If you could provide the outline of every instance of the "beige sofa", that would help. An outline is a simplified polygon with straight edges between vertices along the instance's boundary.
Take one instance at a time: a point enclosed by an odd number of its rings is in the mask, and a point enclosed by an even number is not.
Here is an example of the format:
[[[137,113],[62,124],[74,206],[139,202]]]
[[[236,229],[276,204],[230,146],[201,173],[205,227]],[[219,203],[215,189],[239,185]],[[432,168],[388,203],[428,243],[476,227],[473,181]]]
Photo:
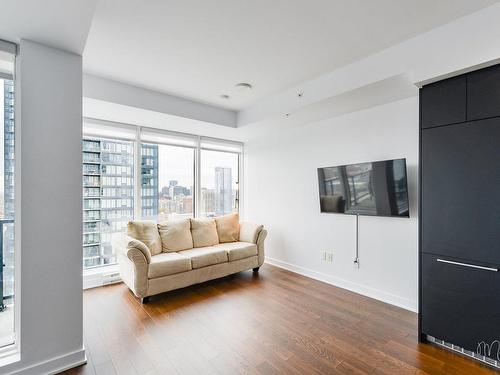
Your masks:
[[[264,241],[268,233],[262,225],[240,222],[237,213],[212,219],[190,219],[156,224],[152,221],[132,221],[128,223],[126,234],[118,233],[113,235],[112,245],[118,257],[121,278],[134,294],[144,302],[150,296],[251,269],[256,273],[264,261]]]

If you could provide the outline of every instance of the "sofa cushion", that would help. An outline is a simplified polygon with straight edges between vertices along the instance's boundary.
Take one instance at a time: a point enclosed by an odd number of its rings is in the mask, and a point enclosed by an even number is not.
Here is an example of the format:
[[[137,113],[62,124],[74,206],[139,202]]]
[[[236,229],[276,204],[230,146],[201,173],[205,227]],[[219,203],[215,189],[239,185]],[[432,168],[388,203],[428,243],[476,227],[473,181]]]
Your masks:
[[[239,216],[237,212],[232,214],[226,215],[215,218],[217,233],[218,233],[219,243],[235,242],[239,240]]]
[[[241,223],[240,228],[239,241],[252,243],[256,244],[257,242],[258,236],[263,228],[263,225],[259,225],[252,223],[248,222],[245,222]]]
[[[193,242],[193,247],[197,248],[200,247],[205,247],[215,245],[219,243],[215,220],[213,219],[191,219],[191,231]]]
[[[203,247],[186,250],[178,252],[180,255],[189,257],[191,260],[193,270],[194,269],[200,268],[216,264],[223,263],[228,261],[228,252],[224,249],[218,248],[215,246],[210,246],[208,247]]]
[[[162,253],[158,255],[151,257],[151,262],[149,265],[148,278],[155,278],[174,274],[182,272],[190,271],[192,269],[191,264],[191,259],[187,256],[174,252],[170,252],[166,253]]]
[[[216,248],[220,249],[224,249],[228,254],[228,258],[230,262],[233,261],[246,258],[257,255],[258,251],[256,244],[245,242],[232,242],[230,243],[225,243],[214,246]]]
[[[158,224],[158,230],[161,238],[162,244],[162,248],[163,252],[174,252],[193,248],[193,241],[190,228],[191,226],[190,219],[185,219],[180,221],[168,222],[163,222]]]
[[[162,253],[162,245],[161,240],[156,223],[152,221],[148,220],[138,221],[140,220],[136,220],[128,222],[127,227],[127,234],[132,237],[142,242],[147,246],[153,256]]]

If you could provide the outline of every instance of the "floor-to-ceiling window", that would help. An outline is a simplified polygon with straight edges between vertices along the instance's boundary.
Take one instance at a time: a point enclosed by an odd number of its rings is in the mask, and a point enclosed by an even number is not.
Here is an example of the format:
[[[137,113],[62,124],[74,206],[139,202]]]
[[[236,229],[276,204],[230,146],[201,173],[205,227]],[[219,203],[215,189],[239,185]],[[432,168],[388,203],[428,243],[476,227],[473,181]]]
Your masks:
[[[135,195],[135,131],[132,127],[110,125],[104,126],[97,122],[85,122],[82,144],[82,174],[83,196],[83,265],[86,269],[116,264],[117,260],[111,241],[113,233],[124,231],[128,221],[134,219]]]
[[[147,219],[159,222],[191,217],[212,217],[239,211],[239,179],[242,147],[241,143],[202,137],[196,135],[179,133],[96,120],[86,119],[84,125],[82,149],[83,207],[83,264],[86,269],[115,264],[117,260],[111,244],[112,233],[125,231],[127,222],[133,219]]]
[[[15,213],[15,179],[15,113],[14,54],[5,52],[0,49],[0,170],[0,355],[2,349],[15,344],[16,336],[14,307],[16,286],[15,284],[16,258],[15,243],[15,229],[14,225]]]
[[[194,216],[194,157],[195,149],[190,147],[183,147],[161,144],[141,143],[141,197],[142,207],[141,216],[145,219],[153,219],[159,222]]]
[[[111,233],[123,231],[126,227],[127,222],[133,218],[134,204],[134,180],[133,176],[134,168],[134,143],[129,141],[110,138],[84,137],[82,146],[83,154],[83,165],[83,261],[86,268],[116,263],[116,255],[113,251],[111,244]]]
[[[239,208],[239,153],[209,150],[201,149],[201,199],[200,212],[201,216],[212,217],[223,215],[233,212],[237,212]]]

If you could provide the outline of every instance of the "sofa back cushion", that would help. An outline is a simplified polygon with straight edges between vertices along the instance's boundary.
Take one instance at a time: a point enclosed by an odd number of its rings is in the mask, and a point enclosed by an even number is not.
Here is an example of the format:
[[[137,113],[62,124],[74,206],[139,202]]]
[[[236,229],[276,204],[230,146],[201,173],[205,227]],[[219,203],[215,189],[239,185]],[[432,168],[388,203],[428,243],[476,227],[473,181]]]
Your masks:
[[[219,240],[217,232],[215,220],[213,219],[191,219],[191,232],[193,241],[193,245],[195,248],[200,247],[212,246],[218,244]]]
[[[163,222],[158,224],[158,229],[161,239],[163,252],[175,252],[189,249],[193,248],[193,240],[190,229],[191,227],[190,219],[182,219],[184,220],[169,222]]]
[[[159,255],[162,251],[162,244],[161,240],[156,223],[153,221],[147,220],[128,221],[127,230],[127,234],[132,237],[142,242],[147,246],[150,251],[152,255]]]
[[[219,241],[220,243],[235,242],[239,240],[239,234],[240,228],[239,221],[239,217],[238,213],[232,213],[232,214],[221,216],[215,218],[216,225]]]

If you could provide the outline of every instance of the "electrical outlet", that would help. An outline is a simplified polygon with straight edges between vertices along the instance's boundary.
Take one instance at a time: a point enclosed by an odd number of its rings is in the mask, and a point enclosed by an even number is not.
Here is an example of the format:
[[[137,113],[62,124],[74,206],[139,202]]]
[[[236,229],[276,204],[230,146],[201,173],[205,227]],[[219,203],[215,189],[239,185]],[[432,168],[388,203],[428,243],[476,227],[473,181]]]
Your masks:
[[[321,253],[322,259],[323,261],[328,262],[333,262],[333,252],[329,251],[325,251]]]

